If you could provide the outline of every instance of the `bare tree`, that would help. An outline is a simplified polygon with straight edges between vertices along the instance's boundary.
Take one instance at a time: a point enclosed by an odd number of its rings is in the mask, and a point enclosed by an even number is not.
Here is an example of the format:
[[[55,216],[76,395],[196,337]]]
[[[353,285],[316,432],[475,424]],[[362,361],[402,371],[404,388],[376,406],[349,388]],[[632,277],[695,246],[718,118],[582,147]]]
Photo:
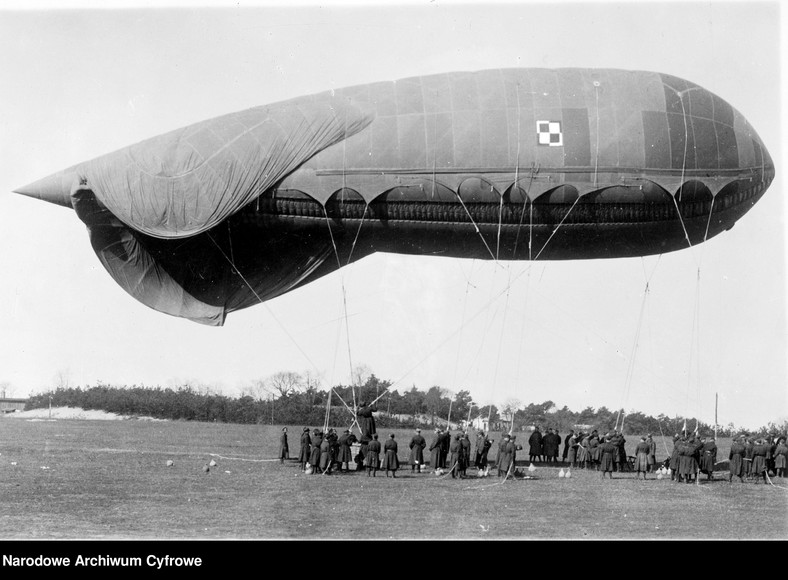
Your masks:
[[[510,398],[505,401],[502,407],[501,412],[501,420],[512,422],[516,412],[519,410],[522,405],[521,400],[514,398]],[[513,424],[510,423],[510,428],[513,428]]]
[[[365,364],[360,364],[355,366],[352,372],[352,378],[354,386],[359,387],[364,385],[368,381],[372,374],[372,372],[369,366]]]
[[[304,378],[298,373],[286,371],[280,371],[266,378],[264,382],[264,388],[268,393],[272,393],[276,397],[285,397],[304,390],[305,386]]]
[[[58,370],[53,378],[55,389],[59,389],[61,388],[66,389],[70,387],[71,381],[71,373],[69,368]]]
[[[2,381],[0,384],[0,398],[13,397],[14,391],[15,390],[12,384],[8,381]]]

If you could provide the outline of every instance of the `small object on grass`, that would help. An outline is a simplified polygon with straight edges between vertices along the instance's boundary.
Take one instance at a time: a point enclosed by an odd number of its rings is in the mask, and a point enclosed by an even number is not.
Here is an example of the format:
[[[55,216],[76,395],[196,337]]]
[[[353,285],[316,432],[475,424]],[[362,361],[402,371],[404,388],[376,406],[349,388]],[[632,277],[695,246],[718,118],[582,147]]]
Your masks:
[[[560,469],[558,476],[560,478],[564,478],[565,476],[565,474],[563,468]]]
[[[169,467],[173,466],[174,464],[173,460],[167,460],[166,465]]]
[[[211,460],[208,465],[211,467],[213,467],[217,465],[216,461],[212,459]]]
[[[565,473],[565,478],[571,478],[571,473],[570,468],[567,468],[566,475]]]
[[[208,473],[210,472],[210,468],[208,464],[205,464],[203,467],[203,471],[206,473]]]
[[[529,467],[528,470],[528,471],[532,473],[536,471],[536,469],[533,463],[531,462]]]

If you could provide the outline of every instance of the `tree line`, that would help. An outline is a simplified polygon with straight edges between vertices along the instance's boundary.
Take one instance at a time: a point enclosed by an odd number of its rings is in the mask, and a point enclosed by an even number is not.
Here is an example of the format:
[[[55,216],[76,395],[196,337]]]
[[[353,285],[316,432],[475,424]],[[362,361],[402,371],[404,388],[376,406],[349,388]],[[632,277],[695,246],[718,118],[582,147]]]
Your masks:
[[[324,425],[327,417],[329,426],[349,426],[353,418],[351,408],[363,402],[377,404],[377,423],[382,427],[429,428],[451,424],[452,428],[462,427],[480,418],[488,420],[488,430],[523,430],[535,426],[557,428],[562,434],[574,429],[591,428],[606,432],[622,425],[627,433],[643,434],[647,433],[671,435],[681,430],[685,424],[690,432],[696,428],[703,433],[711,433],[715,427],[691,417],[669,417],[663,414],[654,417],[640,412],[589,406],[578,412],[565,407],[559,408],[551,401],[524,404],[512,398],[499,407],[477,405],[467,389],[454,393],[436,385],[424,391],[413,387],[402,391],[391,388],[392,383],[361,371],[354,379],[359,386],[341,385],[323,389],[310,373],[281,372],[246,386],[239,396],[234,397],[186,384],[173,388],[141,386],[117,386],[101,383],[94,386],[80,387],[63,386],[30,396],[25,409],[65,406],[101,410],[122,415],[147,416],[160,419],[251,424]],[[740,431],[732,424],[717,427],[718,436],[727,437]],[[785,430],[786,425],[769,424],[759,429],[763,434]]]

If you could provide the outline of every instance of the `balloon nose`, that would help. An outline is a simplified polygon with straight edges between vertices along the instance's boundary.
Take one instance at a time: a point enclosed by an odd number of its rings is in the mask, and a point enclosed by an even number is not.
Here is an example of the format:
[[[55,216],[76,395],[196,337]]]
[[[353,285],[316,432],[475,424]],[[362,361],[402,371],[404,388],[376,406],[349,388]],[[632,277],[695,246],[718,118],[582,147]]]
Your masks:
[[[14,192],[66,207],[72,208],[70,195],[71,189],[75,174],[67,172],[61,172],[49,176],[24,186],[14,189]]]

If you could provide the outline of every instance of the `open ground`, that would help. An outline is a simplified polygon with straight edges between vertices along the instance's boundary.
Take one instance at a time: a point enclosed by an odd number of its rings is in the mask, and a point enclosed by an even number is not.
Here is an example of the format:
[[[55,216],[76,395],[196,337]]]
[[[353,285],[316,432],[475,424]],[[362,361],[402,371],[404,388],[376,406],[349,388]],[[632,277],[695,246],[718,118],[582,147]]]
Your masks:
[[[615,473],[612,482],[595,471],[573,469],[571,479],[558,477],[563,465],[538,465],[533,479],[502,482],[498,477],[478,478],[471,468],[468,480],[415,472],[406,463],[394,480],[380,471],[374,479],[362,473],[305,476],[293,459],[282,464],[276,459],[281,426],[129,420],[104,421],[44,414],[0,417],[0,539],[373,539],[384,538],[407,539],[788,539],[788,479],[772,479],[770,484],[728,483],[725,468],[730,441],[719,440],[719,470],[711,482],[702,475],[700,485],[677,484],[667,478],[638,481],[632,473]],[[393,430],[399,443],[399,458],[405,462],[411,430]],[[301,425],[289,428],[291,457],[297,456]],[[664,460],[671,445],[658,437],[657,461]],[[518,453],[518,468],[528,467],[527,448]],[[628,451],[632,454],[638,436],[628,435]],[[492,460],[501,434],[493,433]],[[527,433],[521,433],[517,441],[527,445]],[[203,467],[212,460],[217,463],[206,472]]]

